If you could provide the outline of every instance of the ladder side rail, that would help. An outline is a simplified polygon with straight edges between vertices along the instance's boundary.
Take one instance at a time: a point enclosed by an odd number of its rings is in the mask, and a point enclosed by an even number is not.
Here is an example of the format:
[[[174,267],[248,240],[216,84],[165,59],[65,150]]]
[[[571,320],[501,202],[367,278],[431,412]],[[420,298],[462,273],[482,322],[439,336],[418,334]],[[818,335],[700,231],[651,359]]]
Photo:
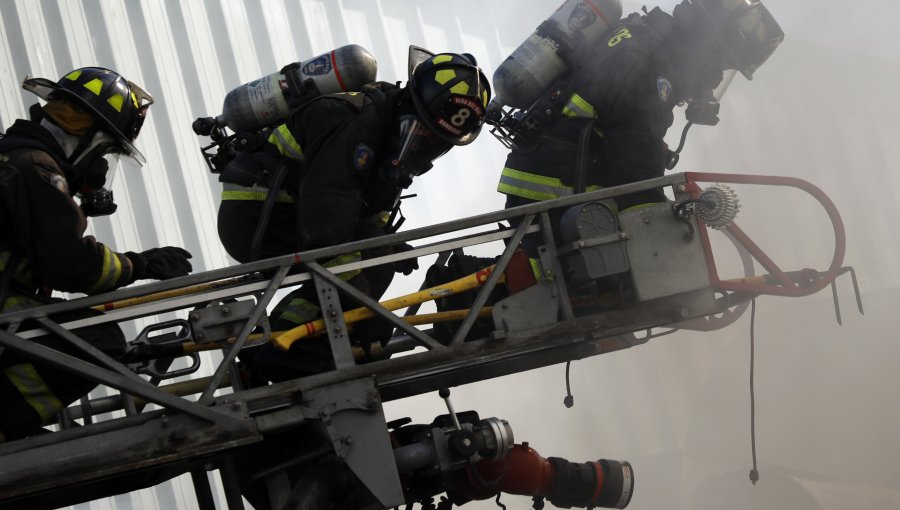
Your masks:
[[[118,290],[110,293],[99,294],[34,308],[0,314],[0,325],[15,323],[32,318],[104,304],[112,301],[148,295],[214,281],[277,269],[285,264],[294,265],[302,261],[330,258],[350,252],[403,243],[508,220],[513,217],[535,214],[550,210],[676,184],[684,182],[684,174],[673,174],[668,176],[536,203],[451,221],[439,224],[354,242],[291,254],[186,276]]]

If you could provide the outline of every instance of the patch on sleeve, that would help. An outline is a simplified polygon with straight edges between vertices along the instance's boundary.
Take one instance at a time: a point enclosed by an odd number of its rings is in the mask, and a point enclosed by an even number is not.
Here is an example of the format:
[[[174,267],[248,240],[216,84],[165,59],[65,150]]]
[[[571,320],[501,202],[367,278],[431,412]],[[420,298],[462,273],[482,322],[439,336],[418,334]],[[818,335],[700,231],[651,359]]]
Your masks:
[[[66,180],[62,176],[55,174],[50,174],[47,176],[49,182],[60,191],[69,196],[69,189]]]
[[[664,103],[668,101],[671,96],[672,86],[669,80],[663,77],[659,77],[657,81],[657,86],[659,99]]]
[[[356,146],[354,157],[354,166],[359,170],[364,170],[369,167],[373,159],[373,150],[368,145],[361,143]]]

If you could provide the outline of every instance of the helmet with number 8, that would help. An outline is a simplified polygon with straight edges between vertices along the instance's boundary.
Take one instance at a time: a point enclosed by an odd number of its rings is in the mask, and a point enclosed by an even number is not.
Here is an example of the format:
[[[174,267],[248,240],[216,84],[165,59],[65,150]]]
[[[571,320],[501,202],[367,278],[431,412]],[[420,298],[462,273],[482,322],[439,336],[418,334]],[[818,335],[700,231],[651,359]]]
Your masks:
[[[453,145],[466,145],[472,142],[478,135],[484,122],[486,106],[490,100],[491,92],[487,78],[478,66],[473,56],[466,54],[441,53],[436,55],[416,47],[411,47],[411,54],[408,85],[417,114],[427,127],[445,141]]]

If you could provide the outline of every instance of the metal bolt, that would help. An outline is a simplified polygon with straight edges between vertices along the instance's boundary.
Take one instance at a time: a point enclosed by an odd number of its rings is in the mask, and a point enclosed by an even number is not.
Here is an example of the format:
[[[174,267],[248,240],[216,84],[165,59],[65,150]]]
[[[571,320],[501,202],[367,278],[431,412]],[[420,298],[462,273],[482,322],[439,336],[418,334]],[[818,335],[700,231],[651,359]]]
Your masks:
[[[241,403],[239,402],[233,402],[231,405],[232,409],[235,410],[240,410],[241,408]]]
[[[649,218],[644,218],[643,221],[644,224],[649,224],[650,222]]]
[[[346,445],[350,445],[353,444],[353,438],[348,436],[341,439],[341,442]]]
[[[685,192],[686,190],[686,185],[684,184],[680,184],[677,186],[677,190],[680,192]]]
[[[578,247],[583,248],[585,245],[584,241],[580,240],[577,243]]]
[[[688,309],[683,307],[680,311],[680,314],[682,318],[687,318],[689,314],[689,313]]]
[[[168,426],[168,420],[167,416],[163,416],[161,420],[161,424],[162,428],[167,428]]]
[[[197,313],[191,313],[189,316],[192,321],[197,321],[200,319],[200,315]]]
[[[205,338],[205,334],[201,332],[202,333],[197,333],[196,336],[197,340],[202,340]]]
[[[472,443],[472,441],[468,438],[464,438],[462,441],[463,445],[467,447],[471,445]]]
[[[230,308],[226,306],[221,308],[221,314],[224,315],[228,315],[230,312]]]

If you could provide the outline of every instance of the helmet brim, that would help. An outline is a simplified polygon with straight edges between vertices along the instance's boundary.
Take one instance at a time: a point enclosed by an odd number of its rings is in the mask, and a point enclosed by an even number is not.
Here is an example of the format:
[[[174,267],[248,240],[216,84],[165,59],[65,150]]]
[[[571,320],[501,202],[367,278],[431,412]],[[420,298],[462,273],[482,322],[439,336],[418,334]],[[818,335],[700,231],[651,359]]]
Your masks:
[[[135,160],[139,165],[143,165],[146,161],[145,157],[123,133],[105,121],[102,113],[73,93],[61,87],[56,83],[44,78],[33,78],[27,75],[22,84],[22,88],[36,95],[40,98],[49,101],[53,96],[58,97],[62,96],[73,101],[90,112],[95,119],[103,124],[103,129],[113,135],[122,146],[126,152],[126,156]]]

